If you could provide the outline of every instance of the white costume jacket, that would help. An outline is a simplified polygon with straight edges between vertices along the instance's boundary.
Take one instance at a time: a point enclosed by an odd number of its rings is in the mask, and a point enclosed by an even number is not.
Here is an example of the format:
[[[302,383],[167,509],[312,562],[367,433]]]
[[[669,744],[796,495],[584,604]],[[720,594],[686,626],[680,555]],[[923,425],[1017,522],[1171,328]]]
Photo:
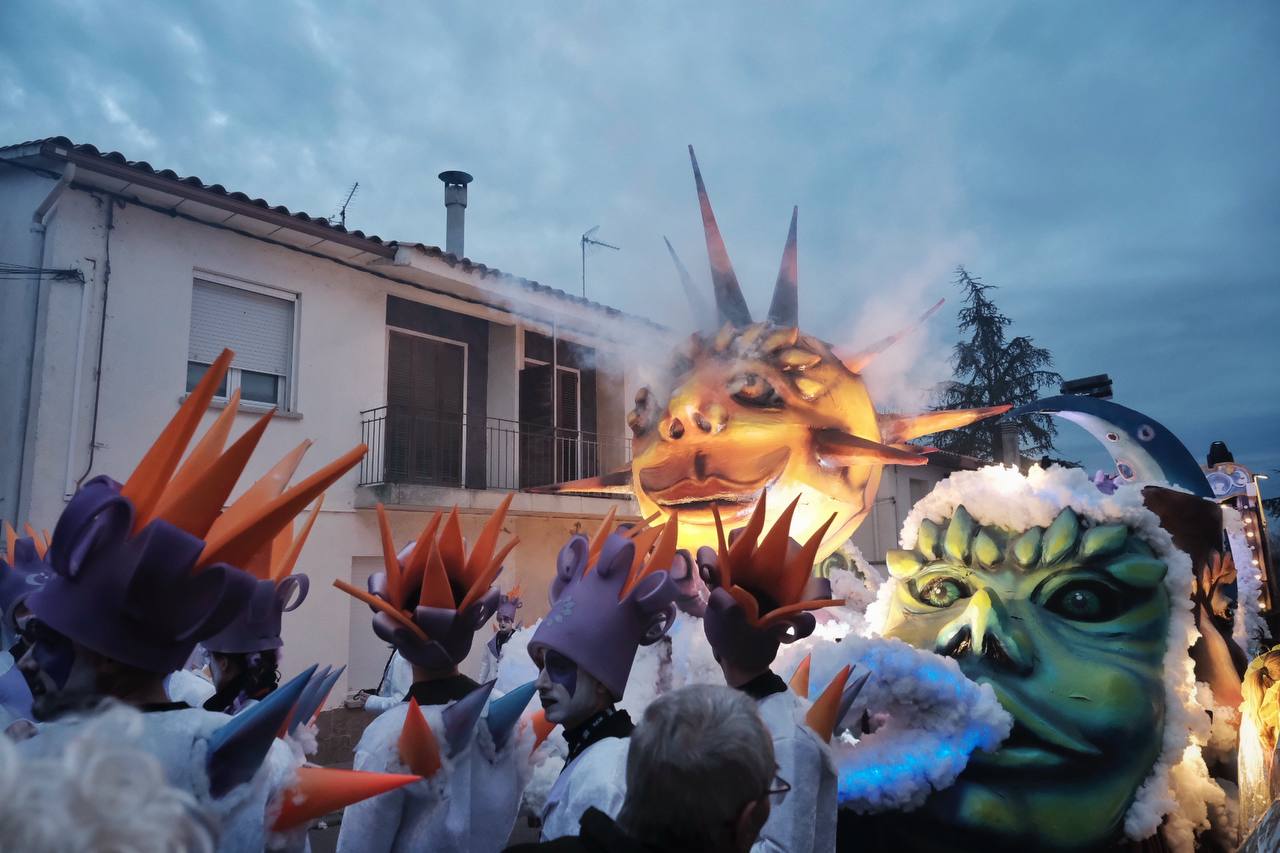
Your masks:
[[[626,736],[605,736],[591,743],[567,763],[549,792],[542,814],[542,840],[547,841],[566,836],[576,836],[580,831],[580,819],[587,809],[593,807],[613,818],[617,816],[625,799],[626,787],[626,765],[630,739]],[[631,725],[624,712],[615,712],[613,716],[615,723],[611,728],[629,733]]]
[[[779,775],[792,786],[782,804],[775,804],[757,842],[752,848],[753,853],[831,853],[835,850],[837,814],[837,780],[829,749],[803,720],[809,704],[788,689],[758,699],[757,707],[764,722],[771,734]]]

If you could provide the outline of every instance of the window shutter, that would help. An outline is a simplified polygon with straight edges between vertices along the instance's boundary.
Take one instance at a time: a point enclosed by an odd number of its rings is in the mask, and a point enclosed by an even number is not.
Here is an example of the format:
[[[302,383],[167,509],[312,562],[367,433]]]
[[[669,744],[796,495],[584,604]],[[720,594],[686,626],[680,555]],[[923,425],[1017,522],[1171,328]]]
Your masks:
[[[285,377],[290,375],[293,345],[294,302],[251,291],[196,279],[194,283],[190,330],[189,361],[211,364],[225,347],[235,351],[232,367]]]

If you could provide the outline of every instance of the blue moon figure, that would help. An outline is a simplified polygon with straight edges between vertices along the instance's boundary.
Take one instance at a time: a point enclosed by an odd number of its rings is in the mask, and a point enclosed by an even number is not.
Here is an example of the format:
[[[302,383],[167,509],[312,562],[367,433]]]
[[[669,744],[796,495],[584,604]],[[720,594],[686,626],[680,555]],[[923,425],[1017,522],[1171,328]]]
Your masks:
[[[1063,395],[1044,399],[1014,409],[1005,416],[1011,418],[1031,414],[1048,414],[1076,423],[1100,442],[1115,462],[1118,476],[1122,482],[1164,482],[1187,490],[1200,497],[1213,499],[1214,495],[1203,471],[1192,455],[1177,437],[1157,421],[1139,412],[1109,401],[1083,395]]]

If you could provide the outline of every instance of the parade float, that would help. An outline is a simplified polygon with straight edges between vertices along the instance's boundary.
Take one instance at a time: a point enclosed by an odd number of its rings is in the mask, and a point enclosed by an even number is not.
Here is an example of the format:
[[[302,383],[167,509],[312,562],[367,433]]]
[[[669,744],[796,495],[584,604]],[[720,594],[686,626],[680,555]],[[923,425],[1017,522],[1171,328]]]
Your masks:
[[[1235,850],[1262,821],[1266,832],[1280,780],[1273,758],[1280,726],[1280,650],[1268,651],[1266,618],[1275,597],[1255,479],[1234,462],[1203,470],[1173,433],[1143,413],[1095,397],[1055,396],[1009,414],[1049,414],[1085,428],[1112,457],[1116,470],[1089,477],[1082,469],[991,467],[955,473],[912,507],[882,579],[847,542],[872,505],[884,465],[924,465],[930,449],[911,440],[1004,414],[1010,407],[905,415],[879,412],[860,373],[908,329],[857,352],[846,352],[799,329],[795,213],[766,320],[754,321],[737,282],[695,158],[693,167],[713,282],[714,311],[701,299],[687,270],[671,252],[694,315],[703,325],[670,360],[664,386],[641,389],[629,418],[635,453],[625,469],[552,487],[560,492],[631,494],[647,520],[638,539],[652,544],[664,524],[678,515],[680,548],[725,550],[729,531],[771,529],[785,512],[795,540],[812,544],[812,561],[830,568],[831,606],[808,636],[786,636],[775,669],[814,701],[847,667],[864,675],[857,696],[842,701],[831,747],[839,778],[842,850]],[[638,711],[658,693],[687,683],[723,681],[702,631],[696,589],[666,638],[640,656],[622,705]],[[558,767],[554,733],[525,796],[535,802]],[[527,654],[506,654],[499,686],[532,678]],[[512,638],[511,649],[528,644],[528,628]]]

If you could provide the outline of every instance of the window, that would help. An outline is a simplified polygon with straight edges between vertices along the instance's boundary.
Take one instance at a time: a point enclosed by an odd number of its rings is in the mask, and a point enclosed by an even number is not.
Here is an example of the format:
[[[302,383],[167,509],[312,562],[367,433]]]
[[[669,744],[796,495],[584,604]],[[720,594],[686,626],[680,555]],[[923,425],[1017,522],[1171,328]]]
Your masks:
[[[239,388],[242,401],[288,408],[292,378],[296,297],[276,291],[228,285],[196,278],[193,287],[186,389],[191,392],[224,347],[236,352],[232,365],[216,396],[225,400]]]
[[[387,416],[385,438],[386,476],[393,482],[462,486],[465,443],[466,347],[462,344],[408,332],[390,331],[388,350]]]

